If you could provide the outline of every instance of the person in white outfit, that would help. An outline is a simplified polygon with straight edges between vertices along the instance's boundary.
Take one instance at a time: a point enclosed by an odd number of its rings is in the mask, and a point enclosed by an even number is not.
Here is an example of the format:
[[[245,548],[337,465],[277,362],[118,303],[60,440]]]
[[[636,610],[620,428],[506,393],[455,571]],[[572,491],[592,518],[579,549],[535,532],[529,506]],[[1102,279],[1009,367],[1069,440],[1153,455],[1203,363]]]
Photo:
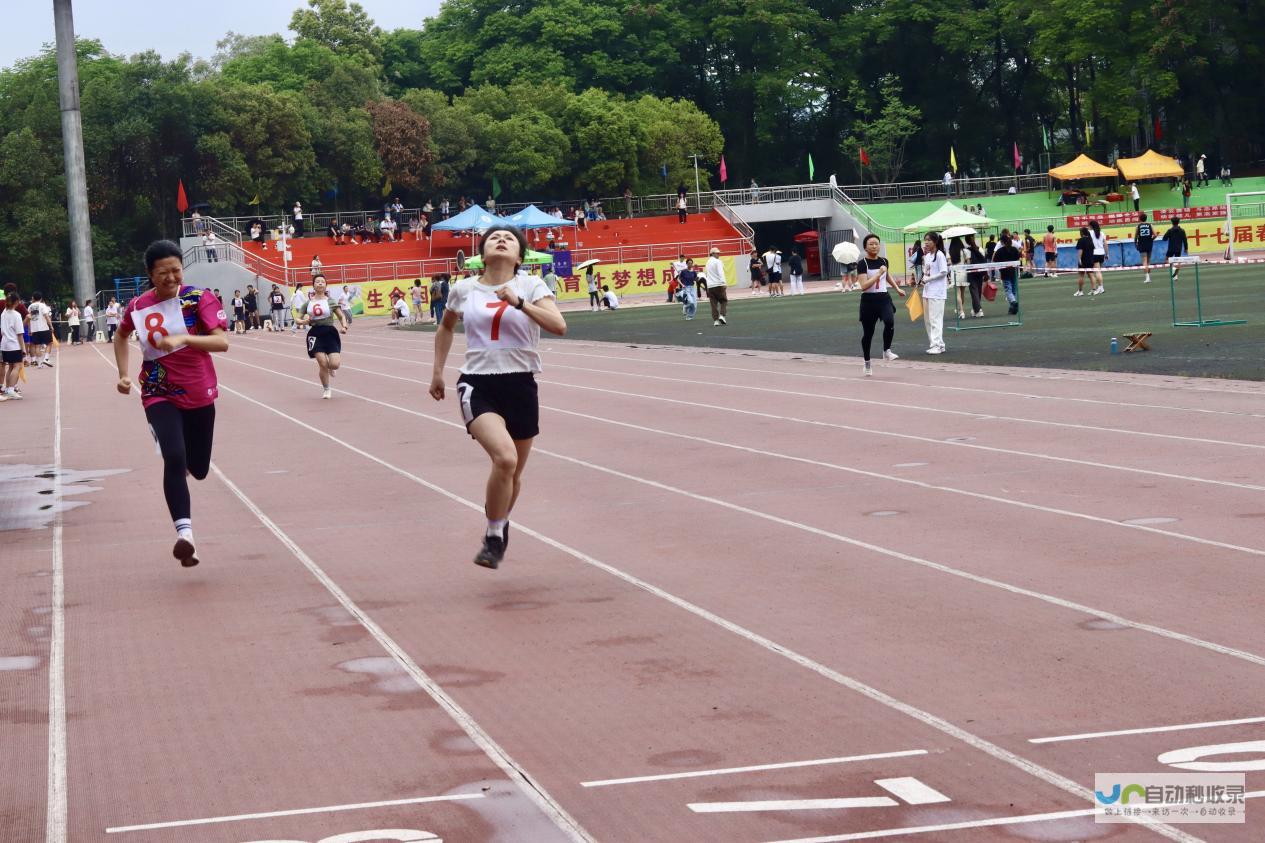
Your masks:
[[[946,350],[943,338],[943,322],[948,286],[949,269],[942,236],[937,232],[929,232],[924,239],[923,249],[924,253],[922,287],[922,296],[924,304],[924,320],[929,343],[927,354],[941,354]]]
[[[296,332],[298,328],[297,320],[300,309],[308,300],[308,295],[301,284],[296,286],[296,288],[290,302],[291,314],[291,333]]]

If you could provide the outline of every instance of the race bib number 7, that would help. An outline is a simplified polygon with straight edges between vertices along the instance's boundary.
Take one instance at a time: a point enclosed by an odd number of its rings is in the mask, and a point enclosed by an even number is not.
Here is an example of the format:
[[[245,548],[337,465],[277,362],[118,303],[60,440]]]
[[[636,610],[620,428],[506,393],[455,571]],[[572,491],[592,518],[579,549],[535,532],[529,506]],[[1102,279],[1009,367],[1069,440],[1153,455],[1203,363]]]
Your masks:
[[[159,348],[158,342],[163,338],[188,333],[184,319],[182,303],[178,296],[145,308],[133,311],[132,318],[145,360],[153,360],[164,356],[173,352]]]

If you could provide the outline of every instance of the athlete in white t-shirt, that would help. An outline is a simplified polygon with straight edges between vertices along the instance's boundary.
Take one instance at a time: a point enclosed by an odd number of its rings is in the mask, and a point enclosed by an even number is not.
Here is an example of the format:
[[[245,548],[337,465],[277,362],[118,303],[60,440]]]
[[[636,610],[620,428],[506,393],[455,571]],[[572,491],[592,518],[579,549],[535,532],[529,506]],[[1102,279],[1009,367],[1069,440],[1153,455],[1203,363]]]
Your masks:
[[[28,308],[29,327],[33,349],[30,354],[34,365],[49,367],[54,366],[49,358],[52,341],[52,312],[50,308],[42,299],[42,294],[37,292],[32,295],[32,301]]]
[[[467,350],[456,387],[463,420],[470,435],[486,450],[493,464],[485,502],[487,525],[482,547],[474,558],[475,565],[496,569],[509,545],[509,516],[521,488],[521,476],[538,429],[539,409],[534,373],[541,370],[538,346],[541,328],[561,336],[567,325],[550,291],[539,277],[519,271],[528,244],[521,230],[504,224],[488,228],[479,243],[479,254],[484,263],[483,275],[459,280],[451,289],[435,338],[434,369],[429,393],[436,401],[445,398],[444,368],[452,345],[453,331],[458,320],[464,321]]]
[[[23,320],[17,309],[19,301],[16,292],[9,292],[6,301],[0,301],[0,342],[0,401],[4,401],[23,398],[16,386],[19,378],[19,373],[23,366],[26,349],[23,333]]]

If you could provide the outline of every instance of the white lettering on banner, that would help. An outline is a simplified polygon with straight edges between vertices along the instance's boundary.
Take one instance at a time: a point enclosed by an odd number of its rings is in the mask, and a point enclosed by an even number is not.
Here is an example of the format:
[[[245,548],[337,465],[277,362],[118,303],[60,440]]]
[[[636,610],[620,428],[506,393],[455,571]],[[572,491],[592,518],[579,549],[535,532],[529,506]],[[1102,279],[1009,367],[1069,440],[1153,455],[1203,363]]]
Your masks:
[[[163,337],[189,333],[184,322],[183,308],[181,298],[177,296],[157,303],[149,307],[133,311],[132,318],[136,334],[145,360],[154,360],[173,352],[161,349],[156,344]]]
[[[339,834],[323,838],[315,843],[423,843],[442,843],[442,839],[433,833],[426,831],[403,829],[381,829],[377,830],[356,831]],[[301,840],[256,840],[248,843],[309,843]]]
[[[1201,772],[1226,773],[1265,771],[1265,740],[1192,747],[1165,752],[1156,758],[1159,762],[1176,768]],[[1208,756],[1259,752],[1259,757],[1243,761],[1199,761],[1198,759]]]

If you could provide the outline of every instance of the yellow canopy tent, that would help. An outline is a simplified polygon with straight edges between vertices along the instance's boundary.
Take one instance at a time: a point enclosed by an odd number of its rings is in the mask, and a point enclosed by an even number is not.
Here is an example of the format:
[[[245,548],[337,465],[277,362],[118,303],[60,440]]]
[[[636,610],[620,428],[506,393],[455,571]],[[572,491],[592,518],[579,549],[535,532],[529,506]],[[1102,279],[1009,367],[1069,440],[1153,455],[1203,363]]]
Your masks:
[[[1149,179],[1181,177],[1184,173],[1180,163],[1175,159],[1158,153],[1153,150],[1149,150],[1137,158],[1122,158],[1117,160],[1117,166],[1125,180],[1130,181]]]
[[[1101,178],[1112,178],[1116,176],[1116,169],[1100,164],[1082,153],[1071,162],[1049,170],[1049,176],[1062,181],[1070,181]]]

